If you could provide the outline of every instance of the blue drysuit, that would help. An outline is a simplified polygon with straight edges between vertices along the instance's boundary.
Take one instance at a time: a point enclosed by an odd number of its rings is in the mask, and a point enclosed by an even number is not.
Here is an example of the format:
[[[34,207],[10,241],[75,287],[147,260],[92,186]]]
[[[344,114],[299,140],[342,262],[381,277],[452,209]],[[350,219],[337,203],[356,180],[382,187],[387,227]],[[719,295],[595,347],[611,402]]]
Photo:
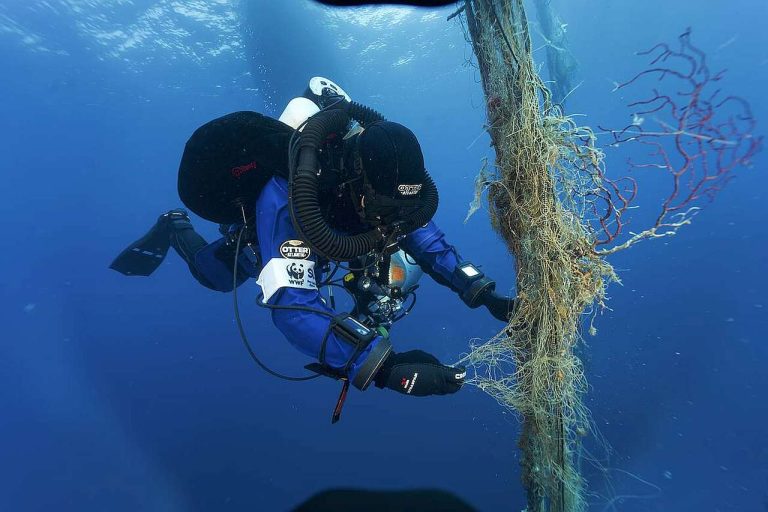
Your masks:
[[[265,186],[256,202],[256,224],[261,268],[275,258],[285,261],[279,249],[284,242],[299,239],[292,223],[288,209],[287,182],[282,178],[274,177]],[[459,285],[453,278],[454,270],[461,259],[455,248],[447,243],[443,232],[431,221],[425,226],[414,231],[401,241],[400,246],[422,269],[440,283],[460,292]],[[318,358],[322,343],[328,331],[331,321],[329,316],[311,312],[286,309],[271,309],[272,321],[294,347],[310,357]],[[220,239],[200,249],[195,255],[195,266],[212,288],[221,291],[231,291],[233,287],[232,268],[215,255],[227,241]],[[325,303],[318,289],[282,287],[269,298],[268,304],[302,306],[327,312],[331,315],[338,314]],[[325,355],[325,363],[335,369],[343,368],[355,350],[353,346],[331,332],[328,336]],[[258,277],[259,270],[248,257],[247,251],[241,254],[238,263],[238,285],[251,277]],[[363,361],[381,337],[377,337],[349,368],[348,376],[352,381]],[[322,280],[321,266],[313,252],[307,260],[315,262],[316,279],[319,284]]]

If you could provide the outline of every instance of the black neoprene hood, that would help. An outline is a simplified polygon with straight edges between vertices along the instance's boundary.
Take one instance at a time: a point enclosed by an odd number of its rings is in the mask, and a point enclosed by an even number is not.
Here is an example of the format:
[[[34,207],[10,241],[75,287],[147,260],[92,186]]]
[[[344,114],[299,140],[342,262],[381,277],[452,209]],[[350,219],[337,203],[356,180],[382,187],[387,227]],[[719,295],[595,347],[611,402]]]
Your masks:
[[[359,147],[359,154],[362,166],[368,182],[377,193],[392,198],[403,198],[403,186],[417,185],[419,190],[426,177],[423,154],[419,143],[415,135],[406,127],[398,123],[386,121],[381,121],[373,124],[360,134]],[[419,197],[419,193],[414,193],[412,197]]]

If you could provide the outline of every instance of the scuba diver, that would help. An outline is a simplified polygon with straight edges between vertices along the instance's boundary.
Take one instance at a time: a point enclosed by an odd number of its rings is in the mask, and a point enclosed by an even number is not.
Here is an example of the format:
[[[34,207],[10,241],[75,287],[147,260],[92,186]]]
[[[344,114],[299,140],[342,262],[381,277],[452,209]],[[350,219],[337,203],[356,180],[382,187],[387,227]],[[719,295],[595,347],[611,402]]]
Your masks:
[[[421,148],[414,134],[403,125],[385,120],[378,112],[352,101],[340,86],[325,78],[313,77],[303,95],[290,101],[278,120],[253,112],[235,112],[209,122],[197,129],[186,144],[179,169],[178,190],[185,207],[201,217],[219,224],[222,237],[209,244],[195,231],[185,210],[176,209],[163,214],[147,234],[123,251],[110,266],[123,274],[148,276],[160,265],[171,245],[188,265],[192,274],[204,287],[223,292],[234,291],[235,314],[241,336],[252,358],[270,374],[291,380],[305,380],[322,375],[345,381],[332,420],[337,422],[350,383],[362,391],[371,384],[413,396],[443,395],[458,392],[466,376],[465,368],[443,365],[435,356],[420,350],[394,352],[389,336],[390,327],[411,310],[422,272],[457,293],[469,308],[486,307],[497,320],[507,322],[515,299],[495,293],[495,283],[471,262],[463,259],[432,220],[439,202],[435,184],[425,169]],[[271,310],[272,321],[295,348],[318,361],[305,367],[314,373],[308,377],[286,377],[268,368],[256,356],[243,331],[237,305],[237,286],[254,277],[262,290],[256,304]],[[337,311],[334,289],[343,289],[352,297],[353,309],[348,312]]]

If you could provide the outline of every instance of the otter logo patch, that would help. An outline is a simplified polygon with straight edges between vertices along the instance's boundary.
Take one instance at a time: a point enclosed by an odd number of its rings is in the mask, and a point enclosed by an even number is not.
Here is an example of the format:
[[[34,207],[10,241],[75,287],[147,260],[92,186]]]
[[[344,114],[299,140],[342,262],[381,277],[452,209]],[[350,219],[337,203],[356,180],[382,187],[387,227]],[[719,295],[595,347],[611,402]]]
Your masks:
[[[410,196],[418,194],[422,188],[422,184],[402,184],[398,186],[399,193],[404,196]]]
[[[280,254],[283,258],[292,259],[299,259],[304,260],[309,258],[311,254],[311,250],[303,240],[287,240],[281,244],[279,248]]]

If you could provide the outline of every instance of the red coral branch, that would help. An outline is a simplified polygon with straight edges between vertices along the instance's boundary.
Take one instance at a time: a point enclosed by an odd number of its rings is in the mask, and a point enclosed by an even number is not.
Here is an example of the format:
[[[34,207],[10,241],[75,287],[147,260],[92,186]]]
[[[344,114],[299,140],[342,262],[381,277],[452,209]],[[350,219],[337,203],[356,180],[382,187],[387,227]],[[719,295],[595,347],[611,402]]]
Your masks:
[[[641,162],[629,159],[629,169],[656,169],[667,172],[671,178],[669,194],[664,200],[654,225],[640,233],[634,233],[629,241],[601,252],[614,252],[643,239],[674,234],[679,227],[690,222],[690,217],[700,209],[703,200],[712,201],[731,179],[736,168],[750,165],[752,158],[761,149],[762,138],[753,134],[756,123],[748,101],[732,94],[719,101],[720,89],[711,90],[723,78],[725,71],[711,72],[703,52],[691,44],[689,29],[678,38],[677,50],[662,42],[638,55],[651,57],[649,67],[615,88],[623,89],[653,77],[673,92],[662,93],[658,88],[653,88],[650,97],[629,103],[628,107],[635,108],[633,124],[619,130],[606,130],[613,138],[611,147],[631,142],[649,147],[648,160]],[[614,242],[626,223],[621,219],[637,192],[637,185],[632,179],[630,188],[618,186],[628,178],[612,181],[598,168],[595,195],[600,201],[603,214],[598,216],[598,205],[593,203],[601,234],[595,243],[596,247]],[[652,131],[642,128],[640,116],[653,115],[658,128]]]

